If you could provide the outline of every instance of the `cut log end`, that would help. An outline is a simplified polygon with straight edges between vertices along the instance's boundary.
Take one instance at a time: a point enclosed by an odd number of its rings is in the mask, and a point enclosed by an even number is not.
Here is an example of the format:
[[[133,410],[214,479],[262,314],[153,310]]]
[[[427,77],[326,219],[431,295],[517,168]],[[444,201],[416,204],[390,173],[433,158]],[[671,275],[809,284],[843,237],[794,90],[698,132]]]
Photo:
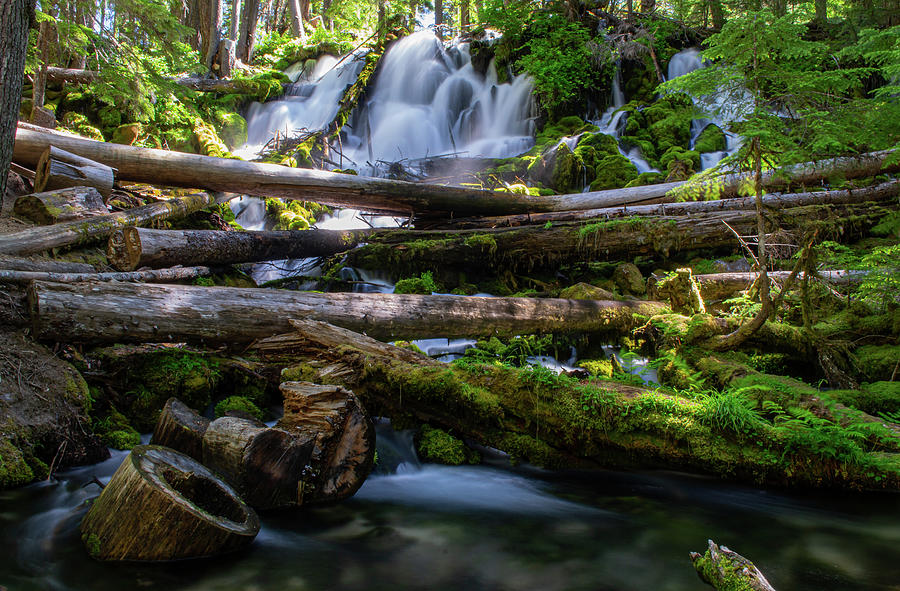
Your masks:
[[[141,243],[140,236],[135,227],[127,227],[116,230],[109,238],[107,250],[107,257],[111,265],[116,269],[120,271],[132,271],[138,268],[140,262],[141,252]]]
[[[176,398],[170,398],[166,403],[160,415],[151,440],[151,444],[165,446],[175,449],[199,461],[202,459],[202,444],[203,436],[209,426],[210,421],[200,415]]]
[[[250,543],[258,533],[260,524],[256,513],[244,503],[232,488],[199,462],[172,449],[153,445],[136,447],[123,462],[81,523],[82,538],[92,556],[99,560],[164,561],[211,556],[240,549]]]

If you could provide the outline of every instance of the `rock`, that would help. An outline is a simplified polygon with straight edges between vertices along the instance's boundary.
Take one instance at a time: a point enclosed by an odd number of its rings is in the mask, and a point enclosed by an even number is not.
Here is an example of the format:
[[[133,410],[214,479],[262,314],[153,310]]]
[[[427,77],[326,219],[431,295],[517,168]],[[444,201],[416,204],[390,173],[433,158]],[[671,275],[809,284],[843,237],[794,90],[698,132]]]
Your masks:
[[[219,127],[219,136],[225,143],[230,150],[232,150],[246,143],[248,135],[247,121],[237,113],[226,112],[219,115],[217,123]]]
[[[121,125],[114,130],[110,141],[113,143],[131,145],[136,141],[143,131],[143,126],[139,123],[130,123]]]
[[[646,283],[639,269],[632,263],[625,263],[616,267],[613,276],[613,280],[622,292],[635,295],[641,295],[646,293]]]
[[[21,485],[47,476],[51,463],[54,470],[71,466],[98,462],[110,456],[108,450],[91,431],[91,398],[85,380],[74,367],[56,357],[49,350],[19,333],[0,332],[0,418],[0,489]]]
[[[727,139],[724,132],[715,124],[709,124],[704,128],[695,141],[693,149],[700,153],[718,152],[726,150],[727,146]]]
[[[560,292],[559,297],[565,299],[588,300],[616,300],[620,298],[617,295],[600,287],[581,282],[564,289]]]

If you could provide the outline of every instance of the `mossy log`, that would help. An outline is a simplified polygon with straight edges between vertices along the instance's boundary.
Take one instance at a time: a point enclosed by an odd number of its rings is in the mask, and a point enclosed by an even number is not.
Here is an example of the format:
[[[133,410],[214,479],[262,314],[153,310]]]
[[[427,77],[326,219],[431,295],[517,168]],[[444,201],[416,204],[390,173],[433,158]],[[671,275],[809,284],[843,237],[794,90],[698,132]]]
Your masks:
[[[701,580],[719,591],[776,591],[759,569],[749,560],[724,546],[718,546],[713,540],[708,540],[708,549],[702,556],[695,552],[690,552],[690,558]]]
[[[48,146],[38,162],[36,167],[34,188],[36,192],[41,192],[72,187],[94,187],[104,199],[109,197],[113,188],[115,172],[111,167],[105,165],[71,153],[54,146]]]
[[[49,82],[60,83],[66,82],[80,84],[88,84],[96,80],[99,76],[99,72],[85,69],[65,68],[49,66],[46,69],[47,79]]]
[[[406,276],[429,270],[437,272],[451,268],[480,270],[486,273],[554,268],[561,264],[587,260],[628,260],[640,255],[668,257],[687,250],[738,247],[737,240],[729,226],[742,235],[756,234],[758,214],[751,210],[726,210],[691,215],[630,217],[618,219],[595,219],[579,223],[554,224],[550,227],[534,226],[480,230],[442,231],[385,230],[373,232],[367,239],[368,244],[347,254],[346,264],[367,269],[391,268]],[[819,237],[845,239],[862,234],[888,213],[897,209],[896,202],[877,204],[812,205],[765,211],[764,218],[769,231],[803,232],[819,229]]]
[[[107,256],[112,266],[121,271],[130,271],[144,267],[160,268],[176,265],[216,265],[332,255],[350,250],[364,240],[369,231],[335,231],[314,229],[298,231],[253,231],[239,232],[208,230],[162,230],[127,227],[115,231],[108,241]]]
[[[94,273],[96,270],[94,266],[89,264],[42,258],[29,258],[0,255],[0,269],[15,271],[42,272],[61,273]]]
[[[215,272],[213,268],[201,266],[194,267],[179,267],[164,269],[124,272],[112,272],[100,273],[29,271],[5,270],[0,267],[0,283],[13,283],[26,284],[32,281],[46,281],[68,283],[97,281],[102,282],[116,281],[127,282],[174,282],[188,280],[211,275]]]
[[[266,289],[111,283],[63,284],[35,281],[29,290],[31,316],[35,333],[40,338],[60,341],[105,342],[199,342],[229,344],[245,343],[291,330],[290,318],[316,318],[387,340],[436,337],[501,336],[549,332],[616,334],[626,333],[636,326],[635,314],[649,316],[664,310],[665,306],[657,302],[573,300],[524,298],[488,298],[442,295],[321,293]]]
[[[125,459],[95,502],[81,523],[82,539],[93,557],[100,560],[131,561],[165,561],[212,556],[240,549],[252,542],[260,528],[258,517],[240,498],[234,490],[206,467],[188,456],[168,448],[156,446],[137,446]]]
[[[255,86],[247,84],[247,80],[233,79],[228,79],[188,77],[183,77],[172,80],[177,84],[199,92],[214,92],[224,94],[243,94],[256,95],[259,91]],[[282,92],[287,92],[292,85],[289,82],[282,84]]]
[[[229,191],[252,195],[313,201],[329,205],[354,207],[363,210],[421,217],[454,217],[480,215],[502,215],[548,211],[581,210],[666,199],[668,192],[680,185],[674,183],[577,194],[535,197],[506,192],[408,182],[294,168],[99,142],[19,123],[15,140],[14,160],[20,164],[34,166],[49,144],[116,168],[120,179],[218,191]],[[799,166],[787,171],[787,176],[797,173],[804,183],[823,178],[838,171],[848,177],[861,170],[866,177],[878,173],[888,153],[876,153],[855,159],[840,159],[808,166]],[[717,194],[728,197],[746,178],[745,174],[714,181]],[[782,183],[783,175],[765,177],[772,183]]]
[[[169,447],[198,460],[202,460],[202,447],[203,437],[209,426],[210,420],[200,415],[176,398],[170,398],[164,406],[153,432],[150,444]]]
[[[0,254],[27,254],[40,252],[63,246],[82,245],[108,238],[116,229],[125,226],[146,225],[156,221],[181,217],[207,207],[229,201],[234,195],[221,193],[194,193],[164,201],[157,202],[124,211],[72,221],[0,235]]]
[[[94,187],[84,187],[76,186],[31,194],[19,197],[15,201],[13,213],[18,217],[32,221],[40,225],[49,225],[69,221],[76,221],[109,214],[100,194]]]
[[[698,285],[704,301],[719,301],[750,288],[760,275],[756,272],[730,272],[726,273],[702,274],[692,276]],[[867,275],[866,271],[843,270],[822,270],[815,273],[815,278],[833,285],[847,285],[861,283]],[[778,283],[787,279],[790,275],[790,271],[768,271],[768,276],[771,281]],[[660,299],[654,290],[654,285],[652,281],[649,286],[651,298]],[[798,281],[806,274],[802,271],[798,277]]]
[[[263,359],[275,364],[303,363],[282,373],[305,375],[317,381],[340,384],[355,391],[372,414],[415,420],[438,426],[460,437],[505,451],[516,459],[551,468],[663,467],[712,474],[725,478],[783,486],[900,489],[900,453],[866,452],[854,461],[837,460],[815,445],[785,445],[784,434],[768,421],[754,424],[752,434],[715,418],[715,400],[596,379],[579,380],[529,368],[516,368],[489,363],[444,364],[409,350],[382,343],[359,334],[312,320],[293,321],[294,332],[258,341],[252,348]],[[835,430],[845,423],[834,423]]]

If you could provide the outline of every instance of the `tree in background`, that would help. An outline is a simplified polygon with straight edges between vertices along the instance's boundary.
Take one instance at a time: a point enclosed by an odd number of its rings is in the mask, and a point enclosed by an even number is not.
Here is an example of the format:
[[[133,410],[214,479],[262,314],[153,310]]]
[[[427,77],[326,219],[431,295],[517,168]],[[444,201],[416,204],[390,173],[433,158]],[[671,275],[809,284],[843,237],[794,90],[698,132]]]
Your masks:
[[[5,205],[6,185],[7,177],[12,157],[14,137],[20,104],[29,28],[34,19],[34,0],[3,0],[0,4],[0,199]]]

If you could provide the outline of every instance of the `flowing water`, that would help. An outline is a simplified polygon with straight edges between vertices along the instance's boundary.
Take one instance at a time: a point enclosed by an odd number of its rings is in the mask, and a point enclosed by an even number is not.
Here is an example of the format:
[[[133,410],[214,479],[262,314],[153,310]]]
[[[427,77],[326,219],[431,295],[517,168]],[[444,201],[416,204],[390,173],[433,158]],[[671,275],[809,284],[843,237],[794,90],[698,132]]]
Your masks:
[[[101,564],[87,558],[76,529],[86,510],[84,502],[100,493],[94,477],[105,483],[126,454],[117,451],[108,462],[63,473],[60,480],[0,493],[0,581],[9,591],[158,589],[167,591],[310,590],[519,590],[702,591],[687,554],[705,547],[707,537],[730,546],[755,561],[779,591],[896,591],[900,576],[897,548],[900,543],[900,497],[764,491],[671,472],[564,474],[509,467],[503,458],[489,452],[486,465],[463,467],[421,465],[414,455],[411,433],[395,433],[383,422],[378,429],[379,466],[356,496],[338,506],[262,515],[262,532],[247,551],[221,558],[153,566]]]

